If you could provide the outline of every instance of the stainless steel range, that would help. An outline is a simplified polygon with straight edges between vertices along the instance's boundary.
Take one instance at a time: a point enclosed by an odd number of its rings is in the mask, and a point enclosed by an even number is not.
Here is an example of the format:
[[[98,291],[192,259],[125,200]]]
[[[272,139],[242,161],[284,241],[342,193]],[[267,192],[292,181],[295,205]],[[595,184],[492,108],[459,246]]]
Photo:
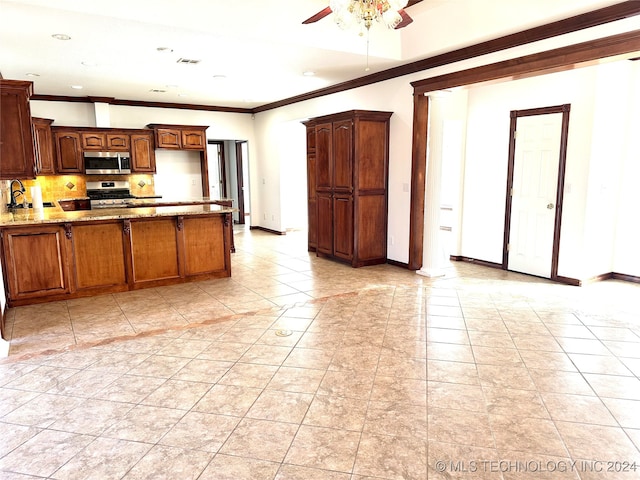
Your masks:
[[[130,185],[128,181],[99,181],[97,182],[87,182],[87,195],[90,199],[91,209],[108,208],[125,208],[130,205],[131,199],[136,198],[130,192]]]

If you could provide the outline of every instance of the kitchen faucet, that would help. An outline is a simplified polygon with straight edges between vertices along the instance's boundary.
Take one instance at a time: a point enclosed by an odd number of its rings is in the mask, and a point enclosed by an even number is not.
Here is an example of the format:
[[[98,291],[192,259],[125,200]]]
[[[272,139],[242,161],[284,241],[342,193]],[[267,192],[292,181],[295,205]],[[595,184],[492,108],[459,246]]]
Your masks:
[[[16,179],[11,181],[9,186],[10,198],[9,208],[16,208],[18,204],[17,205],[16,198],[16,194],[21,194],[24,201],[24,194],[26,190],[24,186],[20,180]],[[20,189],[14,191],[13,187],[15,183],[19,183]]]

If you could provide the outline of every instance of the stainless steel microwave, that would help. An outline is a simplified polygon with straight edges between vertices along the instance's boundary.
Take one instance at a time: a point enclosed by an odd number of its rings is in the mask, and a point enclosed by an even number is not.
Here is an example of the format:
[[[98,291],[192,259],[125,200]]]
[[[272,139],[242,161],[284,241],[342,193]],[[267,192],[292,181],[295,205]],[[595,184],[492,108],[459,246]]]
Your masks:
[[[92,174],[131,174],[131,167],[130,152],[84,152],[84,164],[85,174],[91,175]]]

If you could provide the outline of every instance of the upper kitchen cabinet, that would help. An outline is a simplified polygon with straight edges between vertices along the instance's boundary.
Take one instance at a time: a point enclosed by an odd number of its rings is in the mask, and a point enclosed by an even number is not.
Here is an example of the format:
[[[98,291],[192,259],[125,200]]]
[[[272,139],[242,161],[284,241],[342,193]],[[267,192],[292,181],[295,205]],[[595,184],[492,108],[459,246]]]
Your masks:
[[[130,136],[131,150],[132,171],[135,173],[155,173],[156,171],[155,153],[154,148],[153,134],[150,131],[149,133],[133,134]]]
[[[60,174],[68,174],[83,173],[84,169],[81,139],[81,134],[75,131],[53,128],[52,129],[54,141],[56,160],[56,171]]]
[[[167,124],[150,124],[146,126],[153,129],[155,133],[156,148],[190,150],[205,150],[207,142],[205,133],[208,126],[166,125]]]
[[[110,133],[106,131],[85,132],[81,132],[82,149],[86,151],[129,151],[130,147],[130,138],[128,134],[124,133]]]
[[[36,155],[36,169],[37,175],[52,175],[56,173],[55,168],[55,162],[53,138],[51,127],[53,120],[41,118],[32,118],[33,130],[35,139]]]
[[[26,81],[6,80],[0,79],[0,180],[35,178],[36,161],[29,100],[33,92],[33,83]]]

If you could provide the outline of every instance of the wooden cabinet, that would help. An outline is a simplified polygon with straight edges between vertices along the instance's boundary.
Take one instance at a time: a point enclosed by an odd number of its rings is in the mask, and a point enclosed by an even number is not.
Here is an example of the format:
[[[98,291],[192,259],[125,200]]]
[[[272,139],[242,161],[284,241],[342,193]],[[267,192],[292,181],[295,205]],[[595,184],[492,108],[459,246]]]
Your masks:
[[[7,302],[10,307],[42,302],[61,300],[186,282],[194,280],[227,277],[231,275],[232,214],[228,212],[207,212],[201,214],[151,217],[140,217],[134,214],[124,219],[96,219],[67,223],[0,227],[0,261],[7,288]]]
[[[0,180],[34,178],[36,173],[35,169],[36,165],[34,141],[31,120],[29,100],[33,92],[33,82],[0,79]]]
[[[54,120],[41,118],[32,118],[36,153],[36,171],[37,175],[52,175],[56,173],[55,168],[55,161],[53,137],[51,129],[51,124]]]
[[[74,274],[76,291],[89,291],[93,289],[118,286],[122,286],[123,290],[127,290],[127,281],[124,250],[123,231],[123,222],[102,222],[95,224],[75,224],[72,229],[73,243]]]
[[[163,218],[150,220],[132,221],[130,229],[132,258],[133,278],[134,284],[142,284],[154,281],[176,279],[180,277],[180,271],[178,251],[178,237],[177,218]]]
[[[209,126],[195,126],[177,125],[155,124],[150,124],[146,126],[153,129],[155,133],[156,148],[171,149],[198,150],[206,150],[206,130]]]
[[[38,226],[23,228],[6,229],[1,233],[4,247],[4,260],[7,270],[12,273],[7,275],[8,291],[8,296],[11,301],[64,294],[70,292],[69,281],[69,271],[67,235],[71,226],[51,225],[53,226]]]
[[[319,256],[329,256],[349,263],[355,267],[385,263],[387,251],[387,197],[390,112],[384,112],[355,110],[311,119],[304,123],[307,129],[307,153],[309,216],[309,250],[315,250]]]
[[[107,133],[106,138],[106,150],[113,151],[130,151],[130,135],[126,133]]]
[[[132,134],[130,137],[132,171],[135,173],[155,173],[156,171],[155,153],[154,148],[153,135],[150,131],[149,133],[139,134]]]
[[[80,132],[82,149],[85,150],[92,150],[101,151],[106,150],[107,141],[106,136],[106,132],[82,132],[81,134]]]
[[[81,142],[81,134],[75,131],[59,130],[55,127],[52,128],[54,141],[56,161],[56,171],[60,174],[68,174],[83,173],[84,169]]]

